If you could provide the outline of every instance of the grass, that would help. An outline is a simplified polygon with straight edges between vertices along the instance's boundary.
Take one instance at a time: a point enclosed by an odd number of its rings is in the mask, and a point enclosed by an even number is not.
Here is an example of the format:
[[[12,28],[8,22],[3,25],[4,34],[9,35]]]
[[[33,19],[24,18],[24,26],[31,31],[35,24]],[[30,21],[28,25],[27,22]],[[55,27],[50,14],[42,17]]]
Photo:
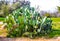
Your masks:
[[[60,30],[54,30],[49,34],[47,35],[51,38],[60,36]]]
[[[52,29],[59,30],[60,30],[60,18],[51,18],[52,20]]]
[[[60,22],[60,18],[51,18],[53,22]]]
[[[7,29],[4,29],[0,30],[0,37],[6,37],[7,35]]]
[[[52,29],[59,30],[60,30],[60,22],[53,22],[52,25]]]
[[[60,18],[51,18],[53,22],[52,23],[52,27],[53,31],[49,34],[49,37],[55,37],[60,36]]]
[[[0,16],[0,21],[4,21],[5,18],[1,17]]]

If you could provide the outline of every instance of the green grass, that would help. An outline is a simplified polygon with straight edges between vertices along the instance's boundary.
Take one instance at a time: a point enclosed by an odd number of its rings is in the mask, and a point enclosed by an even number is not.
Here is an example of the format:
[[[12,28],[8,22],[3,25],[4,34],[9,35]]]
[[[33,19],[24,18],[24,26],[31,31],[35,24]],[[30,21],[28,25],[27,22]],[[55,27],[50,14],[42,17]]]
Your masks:
[[[49,37],[55,37],[60,36],[60,18],[51,18],[52,20],[52,27],[53,31],[49,34]]]
[[[52,29],[59,30],[60,30],[60,22],[56,22],[54,23],[53,21],[52,25]]]
[[[0,17],[0,21],[4,21],[5,18]]]
[[[60,18],[51,18],[53,22],[60,22]]]
[[[51,18],[52,20],[52,29],[59,30],[60,30],[60,18]]]
[[[51,38],[60,36],[60,30],[54,30],[49,34],[47,35]]]

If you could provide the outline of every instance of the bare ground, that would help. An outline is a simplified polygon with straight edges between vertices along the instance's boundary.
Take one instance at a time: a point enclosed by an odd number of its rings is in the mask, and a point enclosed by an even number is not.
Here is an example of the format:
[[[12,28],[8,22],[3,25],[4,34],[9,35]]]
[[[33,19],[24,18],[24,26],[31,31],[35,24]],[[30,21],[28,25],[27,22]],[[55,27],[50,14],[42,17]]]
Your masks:
[[[41,38],[34,39],[26,38],[0,38],[0,41],[60,41],[60,37],[56,37],[58,38],[53,38],[49,39]]]

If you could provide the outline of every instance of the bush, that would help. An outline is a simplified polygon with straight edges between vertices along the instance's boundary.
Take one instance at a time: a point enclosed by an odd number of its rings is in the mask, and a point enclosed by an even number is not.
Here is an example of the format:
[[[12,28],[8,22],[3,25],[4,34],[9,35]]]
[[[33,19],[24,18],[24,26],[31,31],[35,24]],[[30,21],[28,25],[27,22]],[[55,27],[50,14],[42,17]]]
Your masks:
[[[40,17],[40,14],[33,9],[35,8],[22,7],[21,8],[14,11],[13,12],[12,14],[8,14],[10,15],[6,17],[5,21],[7,24],[8,35],[6,36],[11,37],[15,37],[26,36],[32,38],[33,38],[40,35],[40,34],[44,34],[45,35],[50,33],[51,31],[51,24],[52,22],[50,18],[44,17]]]
[[[2,1],[0,3],[1,8],[0,6],[0,17],[5,17],[14,11],[15,9],[20,8],[20,5],[17,1],[15,4],[11,4],[11,6],[8,2]]]

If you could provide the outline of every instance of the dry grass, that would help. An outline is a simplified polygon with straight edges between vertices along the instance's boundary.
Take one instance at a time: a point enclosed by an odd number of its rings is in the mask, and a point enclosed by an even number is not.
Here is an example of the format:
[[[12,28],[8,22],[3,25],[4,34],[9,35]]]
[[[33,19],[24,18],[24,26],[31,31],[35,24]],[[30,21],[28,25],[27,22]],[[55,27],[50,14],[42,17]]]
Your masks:
[[[1,26],[4,24],[0,24],[0,37],[6,37],[7,33],[7,29],[6,28],[4,29],[3,30]]]

